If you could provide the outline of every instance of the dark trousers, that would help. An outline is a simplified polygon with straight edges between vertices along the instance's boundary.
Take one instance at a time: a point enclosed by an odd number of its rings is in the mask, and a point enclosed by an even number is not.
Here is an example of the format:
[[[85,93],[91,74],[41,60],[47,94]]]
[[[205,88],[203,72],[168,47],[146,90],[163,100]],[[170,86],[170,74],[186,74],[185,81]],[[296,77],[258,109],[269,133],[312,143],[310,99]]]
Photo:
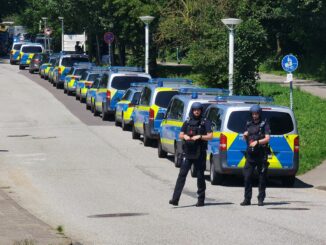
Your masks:
[[[252,196],[252,183],[253,175],[255,168],[257,168],[259,181],[258,187],[259,191],[258,198],[260,200],[264,200],[266,195],[265,190],[266,190],[267,174],[267,164],[263,163],[266,161],[262,160],[258,161],[249,162],[247,160],[243,171],[244,177],[245,192],[244,197],[247,200],[251,200]]]
[[[173,196],[173,200],[179,201],[181,194],[185,184],[187,175],[190,169],[192,164],[194,164],[197,176],[197,189],[198,201],[204,201],[205,199],[205,194],[206,186],[204,174],[205,169],[206,157],[206,152],[202,153],[199,159],[193,160],[186,159],[182,162],[174,191]]]

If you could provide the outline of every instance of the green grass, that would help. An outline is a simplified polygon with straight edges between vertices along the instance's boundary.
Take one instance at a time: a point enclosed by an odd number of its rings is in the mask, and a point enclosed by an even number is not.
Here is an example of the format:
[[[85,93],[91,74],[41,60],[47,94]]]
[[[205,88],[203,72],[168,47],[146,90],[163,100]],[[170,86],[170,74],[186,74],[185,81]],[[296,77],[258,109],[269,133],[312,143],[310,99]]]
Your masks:
[[[319,76],[318,75],[300,71],[300,69],[299,69],[293,73],[295,77],[295,78],[300,79],[317,81],[319,82],[326,83],[325,77]],[[271,74],[276,75],[283,76],[285,77],[287,73],[283,70],[282,69],[276,70],[268,68],[267,67],[266,65],[261,65],[259,69],[260,72],[263,73]]]
[[[294,111],[298,126],[300,141],[300,161],[299,174],[302,174],[310,170],[319,165],[322,161],[326,159],[326,101],[302,91],[295,89],[293,94],[294,106]],[[261,95],[267,96],[271,96],[275,99],[275,104],[280,105],[289,106],[289,88],[275,84],[259,83],[258,87]]]

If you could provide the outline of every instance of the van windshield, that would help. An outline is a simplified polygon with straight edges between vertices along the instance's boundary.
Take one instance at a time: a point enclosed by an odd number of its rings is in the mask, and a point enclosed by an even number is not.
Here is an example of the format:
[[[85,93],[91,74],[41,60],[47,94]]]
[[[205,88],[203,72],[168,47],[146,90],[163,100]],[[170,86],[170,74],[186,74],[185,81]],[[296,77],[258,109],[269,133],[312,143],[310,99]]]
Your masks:
[[[42,53],[42,47],[38,46],[26,46],[22,48],[22,52],[25,53]]]
[[[271,131],[271,135],[281,135],[289,133],[293,131],[294,127],[291,115],[285,112],[267,111],[263,111],[262,114],[262,119],[264,120],[266,119],[268,123],[269,121]],[[248,121],[251,119],[251,114],[247,111],[236,111],[231,113],[227,126],[229,130],[239,133],[243,133],[245,129],[246,123]]]
[[[134,76],[117,76],[113,78],[111,86],[116,89],[121,90],[125,90],[131,87],[131,83],[143,83],[148,82],[149,78],[148,77]]]
[[[85,62],[89,62],[89,59],[86,57],[66,57],[62,59],[62,61],[61,65],[67,67],[72,67],[74,63]]]
[[[98,74],[90,74],[88,78],[88,81],[93,81],[93,83],[96,79],[97,78],[101,75]]]
[[[15,44],[13,48],[15,50],[20,50],[20,49],[22,45],[23,44]]]
[[[87,68],[83,69],[76,69],[74,73],[74,75],[79,76],[83,74],[83,72],[87,71]]]
[[[177,91],[160,91],[162,92],[158,92],[156,96],[155,103],[158,106],[162,108],[167,108],[169,103],[173,96],[179,94],[179,92]]]

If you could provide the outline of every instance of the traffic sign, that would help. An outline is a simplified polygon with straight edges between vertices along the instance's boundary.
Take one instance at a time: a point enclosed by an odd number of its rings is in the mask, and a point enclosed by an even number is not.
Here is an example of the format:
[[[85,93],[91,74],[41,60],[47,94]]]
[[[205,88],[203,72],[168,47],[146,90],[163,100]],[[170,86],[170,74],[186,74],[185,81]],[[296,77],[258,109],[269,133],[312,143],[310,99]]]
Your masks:
[[[297,58],[293,55],[286,55],[282,60],[282,67],[286,72],[290,73],[294,71],[298,68],[298,62]]]
[[[111,44],[114,40],[114,34],[111,32],[106,32],[104,35],[104,40],[107,44]]]
[[[48,27],[44,29],[44,34],[48,36],[50,36],[52,33],[52,29]]]

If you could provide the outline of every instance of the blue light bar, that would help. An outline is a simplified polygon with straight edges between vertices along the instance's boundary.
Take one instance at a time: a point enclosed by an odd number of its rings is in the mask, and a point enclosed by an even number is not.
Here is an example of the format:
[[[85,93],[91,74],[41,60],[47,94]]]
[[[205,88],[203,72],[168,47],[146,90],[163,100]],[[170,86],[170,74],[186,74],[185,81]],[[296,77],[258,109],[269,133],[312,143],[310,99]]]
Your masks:
[[[119,66],[111,66],[109,69],[114,72],[126,71],[133,72],[144,72],[144,68],[140,67],[135,67]]]
[[[216,99],[218,101],[236,102],[247,103],[270,103],[274,102],[274,99],[272,97],[254,96],[217,96]]]
[[[79,63],[75,63],[74,62],[73,67],[82,67],[89,68],[96,65],[94,64],[96,63],[84,62],[77,62]]]
[[[179,78],[153,78],[155,79],[150,79],[149,82],[152,83],[175,83],[192,84],[193,82],[193,81],[189,79]]]
[[[140,82],[138,83],[131,83],[131,87],[143,87],[149,84],[149,83],[144,82]]]
[[[214,88],[202,88],[192,87],[190,88],[184,88],[180,89],[180,93],[185,94],[192,94],[196,93],[198,94],[215,95],[228,95],[229,93],[230,92],[226,89]]]
[[[104,67],[98,66],[93,66],[88,69],[92,72],[103,72],[111,70],[110,69],[109,67],[105,67],[104,65]]]

